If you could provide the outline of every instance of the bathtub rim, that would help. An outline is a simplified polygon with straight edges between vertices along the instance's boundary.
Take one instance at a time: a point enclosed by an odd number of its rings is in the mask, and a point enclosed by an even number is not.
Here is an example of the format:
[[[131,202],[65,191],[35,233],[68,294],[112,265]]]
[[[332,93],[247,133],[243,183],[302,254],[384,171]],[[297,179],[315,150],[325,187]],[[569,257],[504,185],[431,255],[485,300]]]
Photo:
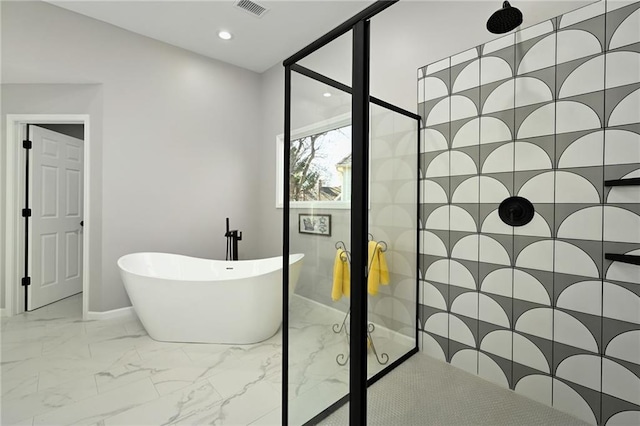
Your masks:
[[[224,263],[231,262],[235,263],[239,262],[244,263],[266,261],[274,259],[282,259],[284,256],[275,256],[266,258],[241,260],[233,261],[214,259],[200,258],[181,254],[161,252],[136,252],[126,254],[118,258],[117,263],[118,268],[123,272],[140,277],[152,278],[157,280],[170,281],[197,282],[203,283],[205,282],[228,281],[240,280],[250,278],[258,277],[280,271],[282,271],[282,262],[277,263],[277,268],[258,274],[246,276],[232,277],[226,277],[223,279],[217,279],[205,278],[201,279],[175,280],[177,279],[150,275],[132,271],[132,270],[123,266],[122,262],[125,258],[143,255],[165,255],[182,258],[193,259],[198,261],[209,262]],[[296,263],[302,261],[306,257],[304,253],[289,254],[289,263],[290,267]]]

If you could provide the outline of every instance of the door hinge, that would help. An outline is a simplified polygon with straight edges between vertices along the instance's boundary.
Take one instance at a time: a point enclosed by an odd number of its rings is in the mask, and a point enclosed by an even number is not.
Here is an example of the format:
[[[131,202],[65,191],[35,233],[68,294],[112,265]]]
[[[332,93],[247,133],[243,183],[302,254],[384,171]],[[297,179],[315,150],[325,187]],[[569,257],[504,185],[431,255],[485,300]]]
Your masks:
[[[28,140],[23,140],[23,148],[26,149],[32,149],[32,141]]]
[[[22,210],[22,217],[31,217],[31,215],[32,213],[30,208],[25,208],[23,209]]]
[[[27,286],[31,285],[31,278],[29,277],[23,277],[22,280],[22,286]]]

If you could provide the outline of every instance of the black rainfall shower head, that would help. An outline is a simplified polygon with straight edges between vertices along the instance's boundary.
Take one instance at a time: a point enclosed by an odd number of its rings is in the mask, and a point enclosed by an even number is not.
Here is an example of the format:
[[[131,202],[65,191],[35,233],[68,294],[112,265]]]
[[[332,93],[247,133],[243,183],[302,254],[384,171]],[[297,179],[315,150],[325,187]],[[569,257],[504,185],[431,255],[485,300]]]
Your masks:
[[[510,5],[508,1],[504,1],[502,9],[499,10],[492,14],[492,15],[487,22],[487,30],[495,34],[501,34],[509,32],[519,26],[524,19],[520,10]]]

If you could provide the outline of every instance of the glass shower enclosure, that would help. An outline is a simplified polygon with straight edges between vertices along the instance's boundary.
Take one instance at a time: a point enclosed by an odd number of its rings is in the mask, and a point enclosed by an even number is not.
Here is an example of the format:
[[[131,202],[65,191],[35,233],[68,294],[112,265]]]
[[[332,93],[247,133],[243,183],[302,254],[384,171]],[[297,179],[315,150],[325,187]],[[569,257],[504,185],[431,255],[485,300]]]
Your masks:
[[[418,262],[419,250],[418,217],[419,195],[419,116],[371,96],[369,92],[369,19],[395,2],[377,2],[285,61],[285,131],[278,153],[282,165],[279,197],[283,210],[283,366],[282,424],[288,425],[315,424],[348,402],[350,424],[366,424],[367,388],[417,352]],[[305,255],[300,273],[289,273],[289,257],[299,253]]]

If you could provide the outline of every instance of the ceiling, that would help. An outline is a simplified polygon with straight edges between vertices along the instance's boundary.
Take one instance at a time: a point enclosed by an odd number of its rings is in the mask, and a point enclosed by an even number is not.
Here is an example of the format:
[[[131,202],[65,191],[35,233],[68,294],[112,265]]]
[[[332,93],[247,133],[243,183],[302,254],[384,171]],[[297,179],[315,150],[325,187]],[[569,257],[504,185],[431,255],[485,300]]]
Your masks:
[[[51,0],[47,2],[142,35],[247,69],[261,73],[299,50],[371,4],[373,0],[341,1],[314,0],[272,1],[254,0],[260,5],[268,9],[267,13],[258,18],[234,6],[235,0],[173,1],[100,1],[96,0],[70,1]],[[225,41],[217,38],[217,31],[225,29],[233,34],[233,40]]]
[[[169,44],[260,73],[274,66],[370,5],[375,0],[252,0],[268,10],[260,19],[234,6],[236,0],[78,0],[44,0],[49,3]],[[377,68],[394,67],[399,55],[405,58],[415,58],[417,62],[404,66],[414,72],[417,67],[463,50],[476,43],[480,44],[499,37],[486,31],[485,24],[487,18],[502,5],[502,1],[492,0],[439,1],[435,0],[403,0],[373,19],[372,42],[384,58]],[[516,6],[522,10],[524,17],[523,28],[597,0],[517,0]],[[315,54],[304,65],[340,81],[339,71],[344,68],[350,76],[345,64],[351,61],[342,53],[350,51],[350,37],[343,38],[332,43],[333,48],[323,48],[326,54]],[[217,37],[217,31],[225,29],[233,34],[233,40],[225,41]]]

